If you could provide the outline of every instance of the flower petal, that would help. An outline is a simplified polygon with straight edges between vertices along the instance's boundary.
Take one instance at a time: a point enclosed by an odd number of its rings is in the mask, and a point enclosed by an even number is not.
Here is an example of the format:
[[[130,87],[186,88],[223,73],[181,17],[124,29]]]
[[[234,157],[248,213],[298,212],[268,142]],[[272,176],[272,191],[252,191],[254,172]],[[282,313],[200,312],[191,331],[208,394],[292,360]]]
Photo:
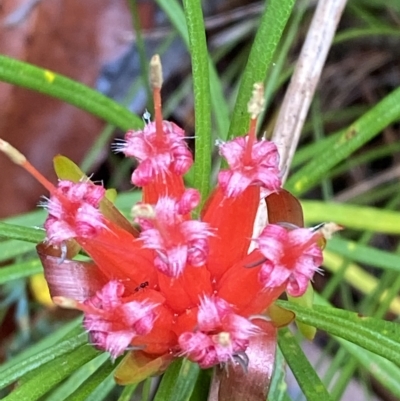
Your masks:
[[[178,312],[182,312],[198,305],[200,297],[207,295],[211,295],[212,291],[210,276],[210,272],[204,267],[197,268],[187,265],[182,275],[177,278],[168,277],[162,273],[158,273],[158,281],[161,290],[166,299],[166,303],[174,310]]]
[[[83,248],[92,258],[104,275],[110,279],[120,279],[128,289],[133,292],[142,283],[148,281],[152,287],[157,283],[157,278],[153,263],[154,258],[152,250],[144,249],[140,240],[138,240],[129,233],[109,222],[107,230],[103,230],[94,238],[78,240],[80,244]]]
[[[210,249],[207,267],[211,274],[218,279],[223,275],[225,271],[238,261],[242,259],[246,254],[250,244],[254,221],[257,211],[259,203],[260,191],[258,187],[254,186],[250,186],[238,197],[227,198],[224,194],[223,190],[219,187],[213,193],[203,212],[202,220],[210,225],[211,229],[215,230],[215,235],[209,238],[209,245]]]
[[[185,191],[183,177],[172,172],[170,172],[164,176],[157,175],[152,182],[144,186],[142,191],[143,203],[148,204],[155,205],[160,197],[169,196],[176,199],[180,199]]]
[[[134,346],[143,347],[143,352],[148,354],[159,355],[165,354],[167,352],[176,347],[177,341],[177,337],[172,329],[174,316],[170,309],[164,305],[160,305],[153,310],[157,317],[157,318],[154,322],[152,330],[148,334],[140,336],[140,334],[134,338],[131,343]]]

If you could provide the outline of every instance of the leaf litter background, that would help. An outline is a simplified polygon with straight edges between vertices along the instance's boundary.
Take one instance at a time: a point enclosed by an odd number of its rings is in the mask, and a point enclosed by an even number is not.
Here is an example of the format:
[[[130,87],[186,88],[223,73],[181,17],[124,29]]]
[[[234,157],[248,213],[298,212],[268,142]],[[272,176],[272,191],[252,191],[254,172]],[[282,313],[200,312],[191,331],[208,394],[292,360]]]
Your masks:
[[[194,117],[189,54],[161,9],[168,3],[159,0],[160,9],[153,1],[128,2],[121,0],[41,0],[3,0],[0,5],[0,53],[49,69],[96,88],[141,115],[146,107],[150,110],[146,72],[148,58],[157,51],[161,54],[165,78],[163,90],[165,117],[179,123],[190,135],[194,134]],[[336,306],[397,322],[400,314],[398,236],[400,229],[398,213],[390,214],[390,210],[399,210],[400,147],[399,115],[397,120],[336,166],[306,192],[300,194],[309,224],[337,218],[348,228],[341,236],[330,243],[326,252],[325,274],[315,278],[315,286],[320,294]],[[349,0],[332,47],[306,122],[287,185],[295,187],[294,173],[326,150],[337,132],[347,127],[400,85],[400,64],[398,53],[400,38],[400,6],[397,1]],[[96,179],[120,190],[129,190],[129,172],[133,167],[131,162],[111,153],[110,144],[124,132],[76,108],[53,98],[0,82],[0,135],[24,152],[37,168],[55,181],[51,159],[60,152],[78,163]],[[74,317],[74,313],[44,307],[34,299],[29,275],[42,271],[33,254],[33,245],[13,240],[0,242],[0,261],[4,266],[0,271],[0,361],[6,361]],[[215,2],[204,2],[209,49],[222,79],[228,108],[232,107],[238,84],[263,7],[262,2],[220,0]],[[373,373],[365,354],[356,359],[343,344],[320,332],[314,344],[304,344],[306,353],[336,399],[370,399],[395,400],[400,398],[399,388]],[[281,42],[267,86],[268,100],[263,126],[267,136],[271,134],[283,96],[310,22],[315,1],[298,1]],[[25,172],[0,157],[0,217],[4,218],[33,210],[44,191]],[[44,213],[36,212],[7,220],[25,225],[40,225]],[[107,399],[117,399],[121,389],[114,389],[111,381],[105,381],[104,390],[111,391]],[[21,265],[20,272],[13,277],[6,268],[14,261]],[[293,380],[289,380],[289,394],[296,400],[300,393]],[[338,212],[332,203],[357,205],[352,209],[340,208]],[[131,26],[139,22],[142,29],[139,37]],[[276,373],[278,383],[283,371],[283,361]],[[139,18],[132,20],[131,7],[137,10]],[[57,390],[45,399],[58,399]],[[226,107],[221,104],[220,114],[226,113]],[[393,374],[394,381],[400,374],[398,369]],[[152,391],[147,382],[143,391]],[[214,130],[218,138],[218,120]],[[104,379],[110,372],[103,369]],[[383,228],[374,228],[378,221]]]

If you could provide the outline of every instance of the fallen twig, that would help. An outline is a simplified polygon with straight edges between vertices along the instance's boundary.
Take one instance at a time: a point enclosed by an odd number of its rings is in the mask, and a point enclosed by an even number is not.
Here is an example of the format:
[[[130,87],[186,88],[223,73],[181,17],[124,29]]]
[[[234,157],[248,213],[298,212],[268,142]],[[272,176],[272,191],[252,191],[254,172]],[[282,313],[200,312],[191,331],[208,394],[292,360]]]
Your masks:
[[[272,140],[277,144],[281,158],[280,163],[280,167],[284,174],[283,181],[285,181],[289,171],[290,165],[296,149],[305,120],[329,50],[338,24],[342,13],[346,4],[347,0],[319,0],[317,5],[316,10],[299,57],[296,67],[279,113],[272,137]]]

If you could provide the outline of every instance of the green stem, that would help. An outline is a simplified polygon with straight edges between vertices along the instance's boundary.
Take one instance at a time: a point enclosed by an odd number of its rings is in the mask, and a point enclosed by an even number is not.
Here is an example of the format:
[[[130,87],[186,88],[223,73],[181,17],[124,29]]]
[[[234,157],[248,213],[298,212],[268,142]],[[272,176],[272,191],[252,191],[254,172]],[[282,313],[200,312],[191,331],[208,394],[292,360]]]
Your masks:
[[[295,0],[270,0],[265,2],[265,9],[261,19],[253,45],[251,49],[247,64],[242,76],[238,94],[232,117],[228,135],[228,139],[246,133],[248,129],[250,117],[247,111],[247,104],[250,99],[254,83],[259,82],[264,82],[267,72],[271,65],[273,57],[295,2]]]
[[[195,151],[194,185],[200,192],[204,201],[209,193],[210,187],[211,159],[212,148],[211,129],[211,101],[209,71],[208,53],[206,41],[204,21],[200,0],[184,0],[183,2],[189,37],[189,46],[191,55],[194,92],[195,114],[196,114],[195,127],[196,138]]]

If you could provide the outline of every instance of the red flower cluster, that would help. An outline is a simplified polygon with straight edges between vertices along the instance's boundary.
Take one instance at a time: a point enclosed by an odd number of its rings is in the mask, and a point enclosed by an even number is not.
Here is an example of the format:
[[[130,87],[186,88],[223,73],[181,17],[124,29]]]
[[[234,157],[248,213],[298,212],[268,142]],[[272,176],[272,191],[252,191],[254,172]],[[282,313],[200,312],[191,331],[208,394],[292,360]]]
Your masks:
[[[250,130],[247,135],[219,145],[220,154],[227,160],[229,168],[219,173],[218,184],[205,204],[198,220],[192,217],[193,210],[200,204],[200,194],[194,189],[184,189],[183,176],[193,164],[192,155],[186,144],[183,130],[171,122],[161,120],[160,87],[155,85],[156,121],[146,124],[143,130],[127,132],[124,142],[117,149],[136,158],[139,164],[132,176],[132,183],[142,188],[143,200],[131,210],[139,230],[117,213],[105,196],[104,188],[86,179],[79,182],[60,180],[57,189],[46,183],[51,192],[47,207],[49,215],[45,223],[47,245],[63,250],[61,269],[69,264],[65,257],[71,243],[77,243],[94,261],[85,273],[75,273],[75,286],[73,290],[53,285],[47,271],[50,288],[57,303],[84,311],[84,325],[95,345],[115,358],[128,350],[138,350],[153,359],[166,355],[187,357],[204,368],[233,361],[246,361],[245,353],[250,340],[262,332],[262,324],[257,325],[257,318],[285,291],[294,296],[302,295],[314,273],[322,262],[322,253],[318,242],[322,236],[321,231],[268,223],[257,237],[253,239],[253,228],[261,197],[279,191],[281,182],[278,166],[279,156],[274,142],[256,139],[255,124],[258,111],[254,112],[254,101],[249,108],[252,114]],[[249,253],[250,244],[254,249]]]
[[[313,274],[322,261],[321,250],[317,243],[321,234],[307,229],[288,230],[282,226],[269,224],[254,241],[259,246],[248,255],[261,189],[268,193],[280,190],[277,148],[271,141],[256,141],[254,128],[248,135],[220,145],[220,152],[228,161],[229,169],[220,172],[218,185],[207,202],[199,220],[192,219],[191,212],[199,205],[200,195],[195,189],[184,190],[183,176],[192,165],[192,156],[185,143],[183,131],[172,123],[163,121],[158,131],[156,123],[148,123],[143,130],[127,132],[126,141],[118,147],[127,155],[136,157],[140,164],[132,176],[132,183],[143,188],[143,202],[133,207],[132,214],[141,231],[135,234],[115,225],[100,213],[100,203],[105,194],[103,188],[88,181],[76,183],[61,181],[48,203],[49,216],[45,224],[49,244],[57,246],[66,240],[75,239],[91,257],[108,283],[92,297],[74,306],[85,312],[84,324],[96,346],[109,352],[115,358],[131,346],[141,348],[144,352],[155,356],[167,353],[186,356],[204,368],[234,360],[246,351],[250,338],[261,331],[252,320],[252,315],[261,314],[285,290],[294,297],[303,294]]]

